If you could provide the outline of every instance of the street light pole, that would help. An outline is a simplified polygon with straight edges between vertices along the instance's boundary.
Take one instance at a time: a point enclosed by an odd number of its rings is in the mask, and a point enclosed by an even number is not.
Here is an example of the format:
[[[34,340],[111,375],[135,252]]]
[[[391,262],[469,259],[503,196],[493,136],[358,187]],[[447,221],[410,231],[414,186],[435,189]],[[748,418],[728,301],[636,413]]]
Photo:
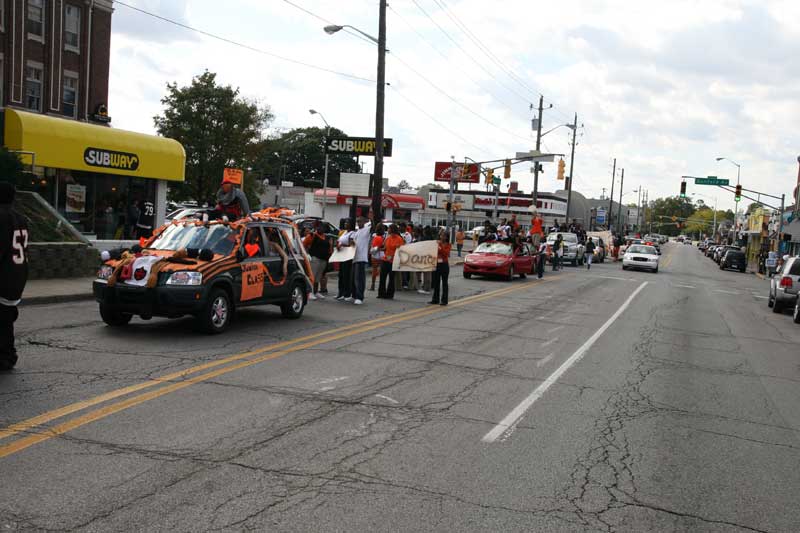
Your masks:
[[[573,132],[573,136],[571,150],[570,169],[570,173],[568,185],[567,196],[567,210],[566,214],[567,218],[567,222],[569,225],[569,211],[571,200],[571,194],[574,177],[574,162],[575,150],[577,127],[577,113],[575,113],[573,125],[571,127]]]
[[[326,126],[326,136],[324,141],[325,147],[324,151],[325,153],[324,172],[323,183],[323,198],[321,219],[325,220],[327,200],[327,187],[328,179],[329,159],[329,155],[327,149],[327,143],[330,133],[330,126],[324,116],[313,108],[308,111],[313,115],[315,114],[320,116]]]
[[[536,147],[536,151],[539,152],[541,144],[542,133],[543,103],[543,95],[540,95],[538,111],[538,117]],[[539,165],[538,161],[534,161],[534,180],[532,196],[532,206],[537,209],[538,189]]]
[[[612,184],[610,193],[609,198],[609,208],[607,216],[607,221],[609,231],[612,229],[612,225],[613,203],[614,191],[616,168],[616,157],[613,161],[612,176]]]
[[[738,242],[739,233],[737,229],[738,218],[739,202],[737,201],[735,206],[734,227],[734,242]],[[726,157],[717,157],[716,160],[718,161],[725,160],[729,162],[737,167],[737,186],[740,185],[740,175],[741,165],[734,161]]]

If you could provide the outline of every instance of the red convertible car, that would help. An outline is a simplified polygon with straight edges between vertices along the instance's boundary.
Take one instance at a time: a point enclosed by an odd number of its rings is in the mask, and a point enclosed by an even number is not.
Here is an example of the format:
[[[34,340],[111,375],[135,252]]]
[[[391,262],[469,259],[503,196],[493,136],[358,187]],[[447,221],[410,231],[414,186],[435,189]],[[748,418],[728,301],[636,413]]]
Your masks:
[[[468,279],[474,274],[489,276],[501,276],[510,281],[516,275],[522,278],[527,274],[533,274],[535,266],[535,259],[532,255],[529,245],[524,243],[514,250],[512,243],[500,242],[483,242],[474,251],[466,256],[463,268],[463,276]]]

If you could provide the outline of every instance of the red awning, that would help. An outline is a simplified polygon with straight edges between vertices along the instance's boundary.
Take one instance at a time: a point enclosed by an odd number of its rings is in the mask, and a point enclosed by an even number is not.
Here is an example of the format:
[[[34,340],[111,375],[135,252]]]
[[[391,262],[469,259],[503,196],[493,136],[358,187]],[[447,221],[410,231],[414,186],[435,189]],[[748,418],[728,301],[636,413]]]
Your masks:
[[[425,203],[422,197],[417,195],[396,193],[392,194],[384,193],[382,196],[382,207],[387,208],[416,209],[420,209],[424,208]]]

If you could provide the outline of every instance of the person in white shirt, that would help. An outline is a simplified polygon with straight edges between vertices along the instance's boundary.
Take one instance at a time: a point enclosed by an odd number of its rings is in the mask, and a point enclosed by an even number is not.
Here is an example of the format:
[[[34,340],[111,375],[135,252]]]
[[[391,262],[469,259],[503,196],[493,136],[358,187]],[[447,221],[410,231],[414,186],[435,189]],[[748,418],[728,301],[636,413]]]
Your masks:
[[[363,304],[366,282],[366,268],[370,260],[371,234],[371,223],[363,217],[357,218],[358,230],[353,233],[352,240],[356,246],[355,255],[353,263],[353,286],[352,295],[354,299],[354,304],[359,305]]]
[[[339,263],[338,292],[336,300],[349,302],[353,301],[352,292],[353,283],[352,282],[353,260],[343,261]],[[348,220],[345,224],[344,229],[338,238],[336,246],[337,250],[354,245],[352,238],[355,233],[352,229],[352,223]]]

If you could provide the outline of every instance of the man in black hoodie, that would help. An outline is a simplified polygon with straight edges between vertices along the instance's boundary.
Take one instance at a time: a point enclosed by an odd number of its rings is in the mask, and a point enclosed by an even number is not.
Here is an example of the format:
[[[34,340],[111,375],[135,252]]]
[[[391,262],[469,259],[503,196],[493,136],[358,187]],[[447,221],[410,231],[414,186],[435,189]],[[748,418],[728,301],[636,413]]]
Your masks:
[[[6,182],[0,182],[0,371],[10,370],[16,363],[18,358],[15,347],[14,334],[14,323],[18,317],[17,305],[20,301],[27,280],[28,270],[27,248],[29,240],[28,228],[25,218],[12,208],[16,191],[14,185]]]

